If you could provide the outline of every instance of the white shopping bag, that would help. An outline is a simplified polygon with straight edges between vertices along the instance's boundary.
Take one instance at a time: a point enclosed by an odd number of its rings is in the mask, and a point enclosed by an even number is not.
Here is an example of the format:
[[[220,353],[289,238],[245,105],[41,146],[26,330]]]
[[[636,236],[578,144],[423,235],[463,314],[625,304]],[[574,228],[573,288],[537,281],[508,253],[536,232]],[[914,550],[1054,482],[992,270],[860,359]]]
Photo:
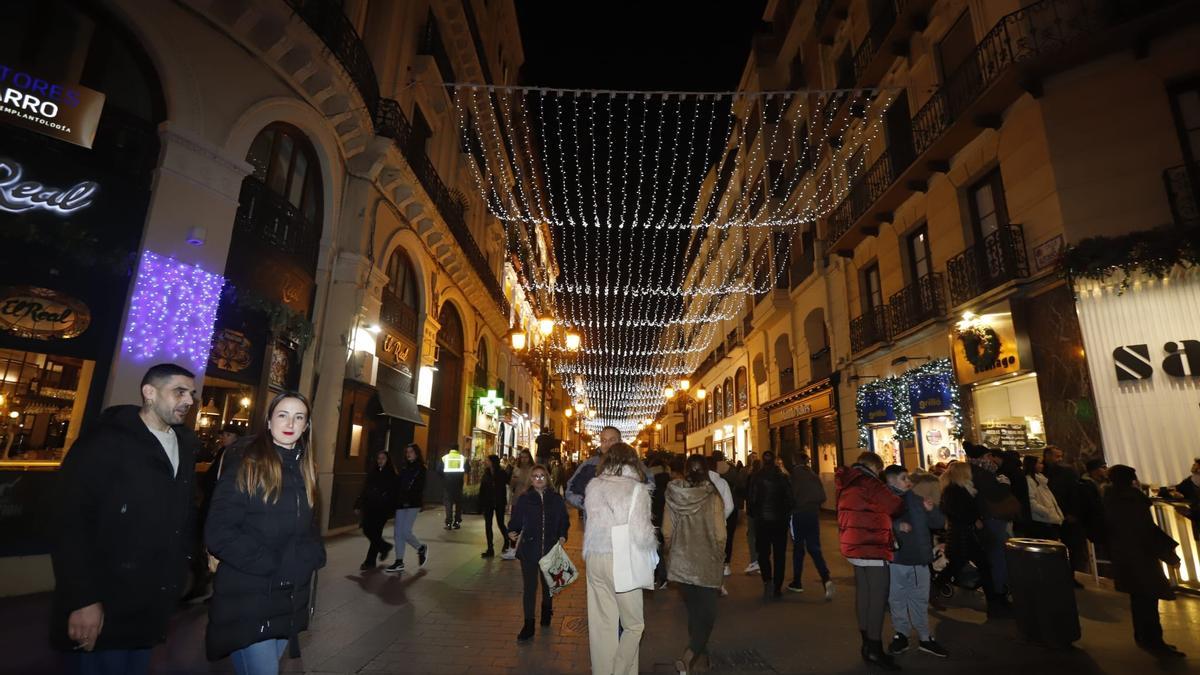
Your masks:
[[[577,579],[580,573],[565,551],[560,543],[556,543],[552,549],[537,562],[552,596],[557,594]]]

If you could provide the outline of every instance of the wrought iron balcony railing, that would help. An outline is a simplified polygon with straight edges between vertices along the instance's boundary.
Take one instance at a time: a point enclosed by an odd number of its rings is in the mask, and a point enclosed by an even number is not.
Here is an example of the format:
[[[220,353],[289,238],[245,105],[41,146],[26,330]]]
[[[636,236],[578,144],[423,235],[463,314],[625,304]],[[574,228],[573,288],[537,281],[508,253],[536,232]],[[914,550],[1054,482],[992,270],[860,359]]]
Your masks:
[[[852,353],[858,353],[874,345],[889,341],[890,335],[887,313],[887,308],[883,306],[871,308],[858,317],[851,320],[850,327]]]
[[[247,237],[258,241],[267,247],[284,253],[311,274],[315,274],[320,235],[320,227],[303,216],[298,208],[282,196],[274,192],[263,181],[248,175],[243,181],[234,225],[235,237]]]
[[[510,305],[501,288],[495,274],[479,248],[465,221],[465,206],[447,187],[424,151],[413,143],[411,125],[397,101],[390,99],[381,99],[375,119],[376,130],[379,135],[392,139],[406,159],[417,178],[439,212],[472,266],[506,318],[510,312]]]
[[[943,316],[946,312],[945,297],[943,290],[943,276],[939,273],[930,273],[891,296],[888,304],[890,327],[893,335],[897,335],[917,326],[926,321]]]
[[[1163,179],[1174,221],[1178,224],[1200,224],[1200,164],[1190,163],[1169,168],[1163,171]]]
[[[895,166],[893,159],[893,152],[890,147],[874,162],[852,187],[849,193],[841,203],[828,217],[829,231],[827,241],[835,242],[842,237],[885,190],[894,182],[896,178],[907,166],[910,159],[901,166]]]
[[[872,17],[872,22],[866,35],[855,51],[853,63],[854,67],[854,82],[860,86],[864,85],[863,78],[871,63],[882,47],[887,36],[897,21],[897,9],[894,2],[883,2],[878,4],[880,14]]]
[[[394,328],[402,334],[415,339],[417,335],[417,315],[415,309],[407,305],[399,298],[389,292],[383,291],[381,300],[380,321]]]
[[[358,90],[368,112],[374,116],[380,97],[378,81],[369,54],[352,24],[344,12],[342,2],[334,0],[284,0],[296,13],[321,39],[329,50],[345,69]]]
[[[1027,255],[1021,225],[1011,224],[999,229],[947,261],[947,275],[951,304],[955,306],[966,302],[1004,283],[1027,277],[1029,273]]]

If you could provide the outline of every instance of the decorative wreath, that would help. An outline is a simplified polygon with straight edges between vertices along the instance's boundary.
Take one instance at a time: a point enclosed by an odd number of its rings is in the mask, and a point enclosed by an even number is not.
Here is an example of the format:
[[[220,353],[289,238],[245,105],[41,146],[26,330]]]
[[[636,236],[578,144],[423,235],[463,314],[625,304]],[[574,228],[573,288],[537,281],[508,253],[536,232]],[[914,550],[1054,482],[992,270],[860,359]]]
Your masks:
[[[965,358],[976,368],[985,368],[994,363],[999,355],[1001,346],[999,336],[991,327],[983,326],[973,326],[968,328],[959,330],[958,339],[963,343]]]

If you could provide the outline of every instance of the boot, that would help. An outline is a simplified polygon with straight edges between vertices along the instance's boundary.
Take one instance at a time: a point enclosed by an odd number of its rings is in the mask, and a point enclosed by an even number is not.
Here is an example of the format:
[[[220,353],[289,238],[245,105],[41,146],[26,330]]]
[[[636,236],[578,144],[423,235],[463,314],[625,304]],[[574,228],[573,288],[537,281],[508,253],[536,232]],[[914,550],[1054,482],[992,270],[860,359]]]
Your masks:
[[[868,657],[869,649],[869,641],[866,630],[860,630],[861,642],[860,655],[865,661]]]
[[[551,608],[544,605],[542,607],[540,625],[544,627],[550,626],[553,612]]]
[[[867,640],[867,650],[863,660],[869,664],[876,665],[885,670],[892,671],[899,671],[900,667],[895,663],[891,656],[884,652],[881,640]]]
[[[489,547],[485,552],[481,553],[481,558],[490,558],[494,557],[494,550]]]
[[[529,641],[534,635],[534,626],[533,621],[528,620],[524,622],[523,628],[517,637],[517,643],[523,643]]]
[[[674,664],[677,675],[687,675],[695,656],[690,648],[688,648],[679,659],[676,660]]]
[[[699,673],[708,672],[710,668],[710,659],[707,653],[695,654],[690,663],[689,674],[694,673]]]

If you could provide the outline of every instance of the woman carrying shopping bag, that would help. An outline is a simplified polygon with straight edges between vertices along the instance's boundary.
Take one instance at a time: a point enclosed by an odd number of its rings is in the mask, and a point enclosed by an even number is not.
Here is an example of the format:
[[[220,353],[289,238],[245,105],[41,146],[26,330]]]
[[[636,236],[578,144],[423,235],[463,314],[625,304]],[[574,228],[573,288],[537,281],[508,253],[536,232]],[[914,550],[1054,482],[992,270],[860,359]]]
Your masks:
[[[552,595],[538,563],[556,544],[565,543],[569,528],[569,519],[564,499],[549,486],[549,473],[545,467],[536,464],[530,471],[531,488],[516,498],[508,526],[508,536],[512,541],[522,568],[523,590],[524,625],[517,638],[517,642],[525,642],[531,639],[534,633],[534,611],[539,580],[542,588],[541,625],[545,627],[550,625],[552,613]]]
[[[727,533],[723,499],[710,478],[705,459],[701,454],[688,457],[684,479],[671,480],[666,490],[663,526],[664,549],[667,553],[667,578],[681,585],[687,610],[689,639],[689,646],[675,665],[677,672],[685,674],[709,669],[707,646],[715,621],[718,595],[723,579],[724,556]]]
[[[588,622],[592,672],[597,675],[630,674],[638,672],[640,642],[644,628],[642,589],[653,587],[653,574],[657,561],[657,537],[651,521],[651,501],[635,449],[624,443],[617,443],[610,447],[586,489],[584,501],[587,523],[584,535],[583,551],[587,575]]]

